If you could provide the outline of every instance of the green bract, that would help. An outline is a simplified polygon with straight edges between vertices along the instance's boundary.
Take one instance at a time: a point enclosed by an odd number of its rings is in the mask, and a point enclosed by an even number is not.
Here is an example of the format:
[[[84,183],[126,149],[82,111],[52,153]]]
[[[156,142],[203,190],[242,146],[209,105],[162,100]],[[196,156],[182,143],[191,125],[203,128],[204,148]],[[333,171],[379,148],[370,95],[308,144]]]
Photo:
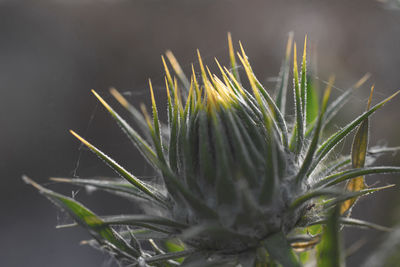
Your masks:
[[[297,65],[296,44],[294,45],[293,84],[295,115],[293,121],[287,119],[285,112],[292,41],[290,36],[274,97],[256,78],[242,46],[236,57],[229,37],[230,70],[216,62],[221,74],[213,75],[203,63],[199,52],[200,77],[193,71],[191,78],[187,78],[171,52],[165,53],[177,77],[172,76],[164,59],[168,105],[168,124],[160,123],[151,82],[152,117],[142,106],[142,113],[128,103],[125,98],[114,89],[110,92],[132,115],[141,131],[140,135],[97,94],[93,92],[148,162],[159,175],[160,179],[149,184],[137,178],[93,145],[72,131],[70,132],[119,174],[125,180],[68,179],[56,177],[52,180],[102,189],[136,201],[144,208],[145,213],[115,216],[98,216],[76,201],[44,188],[26,177],[24,179],[70,214],[78,224],[88,229],[94,238],[90,243],[107,250],[123,264],[131,266],[264,266],[300,266],[309,259],[308,251],[317,246],[316,261],[319,266],[340,266],[342,262],[338,234],[341,224],[387,230],[383,227],[348,217],[357,197],[388,187],[372,188],[365,186],[364,176],[368,174],[400,172],[400,167],[367,167],[380,154],[397,148],[376,148],[368,150],[368,118],[399,92],[371,107],[372,90],[366,111],[325,140],[320,139],[325,127],[348,100],[354,89],[349,89],[333,102],[328,101],[334,79],[329,81],[320,103],[313,79],[306,71],[306,41],[300,70]],[[352,131],[356,131],[351,155],[337,158],[329,154]],[[244,69],[248,81],[239,78],[238,66]],[[328,225],[324,231],[318,225]],[[364,78],[354,88],[363,84]],[[346,183],[345,190],[340,185]]]

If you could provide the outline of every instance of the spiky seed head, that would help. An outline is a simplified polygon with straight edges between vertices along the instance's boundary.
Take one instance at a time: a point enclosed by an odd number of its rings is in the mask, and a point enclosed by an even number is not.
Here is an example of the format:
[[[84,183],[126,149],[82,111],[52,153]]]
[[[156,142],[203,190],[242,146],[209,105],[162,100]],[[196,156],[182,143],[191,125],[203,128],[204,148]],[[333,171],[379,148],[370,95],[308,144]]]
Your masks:
[[[228,35],[231,69],[223,68],[216,59],[221,75],[214,75],[204,63],[198,50],[199,76],[192,65],[192,76],[189,80],[171,51],[165,54],[178,78],[171,76],[166,60],[162,57],[166,75],[165,81],[168,100],[168,124],[160,123],[153,87],[149,81],[152,109],[152,116],[141,106],[142,114],[114,89],[110,92],[131,114],[141,128],[142,136],[135,130],[97,93],[92,92],[106,108],[146,159],[163,180],[161,185],[151,185],[141,181],[97,148],[72,131],[70,132],[111,167],[129,183],[112,180],[60,179],[56,181],[96,187],[140,201],[146,208],[147,214],[99,217],[79,203],[42,187],[30,180],[25,179],[71,214],[79,224],[89,229],[98,244],[108,248],[114,255],[135,266],[154,266],[195,253],[205,254],[199,264],[219,263],[223,266],[251,266],[242,259],[250,257],[252,264],[278,262],[285,266],[299,266],[299,261],[292,249],[302,250],[314,247],[320,240],[320,235],[299,241],[294,234],[309,231],[311,225],[325,224],[330,217],[328,225],[339,225],[339,215],[349,220],[348,216],[357,198],[384,188],[367,188],[363,176],[373,173],[400,172],[400,167],[366,167],[368,137],[368,118],[396,94],[371,107],[372,91],[366,111],[354,120],[325,140],[321,140],[324,128],[349,98],[352,88],[330,104],[329,99],[333,78],[329,81],[320,104],[313,97],[317,96],[315,82],[306,70],[306,37],[301,68],[297,67],[297,49],[294,43],[293,84],[295,115],[294,121],[287,120],[285,113],[289,61],[293,36],[290,36],[275,98],[257,79],[241,44],[238,56],[247,77],[251,90],[247,90],[240,79],[231,37]],[[351,157],[332,159],[330,153],[352,130],[356,130]],[[131,227],[128,231],[118,232],[109,225],[125,225]],[[338,190],[336,185],[347,180],[347,191]],[[351,224],[374,226],[354,219]],[[147,239],[151,249],[141,248]],[[334,214],[327,217],[328,211],[336,206]],[[169,247],[181,245],[178,253]],[[254,256],[260,253],[268,253],[267,257]],[[326,234],[331,239],[334,231]],[[383,148],[380,153],[392,150]],[[364,77],[356,87],[365,82]],[[144,239],[143,230],[148,235]],[[175,265],[181,264],[174,260]]]

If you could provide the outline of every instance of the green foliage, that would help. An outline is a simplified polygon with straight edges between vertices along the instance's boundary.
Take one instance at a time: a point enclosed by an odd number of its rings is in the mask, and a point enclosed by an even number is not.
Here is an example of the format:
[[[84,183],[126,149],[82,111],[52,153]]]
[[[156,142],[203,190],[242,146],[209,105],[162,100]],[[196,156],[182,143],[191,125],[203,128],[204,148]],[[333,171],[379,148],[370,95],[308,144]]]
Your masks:
[[[343,266],[343,259],[341,254],[342,252],[340,238],[340,220],[339,222],[340,214],[340,207],[335,207],[327,219],[326,228],[322,237],[321,244],[319,245],[318,254],[317,267],[338,267]]]
[[[171,52],[165,54],[177,77],[172,76],[166,61],[162,58],[166,73],[165,81],[168,100],[168,123],[159,122],[157,106],[151,82],[149,83],[152,106],[150,116],[143,105],[141,113],[113,88],[110,92],[130,113],[140,129],[140,134],[134,129],[97,93],[93,93],[160,177],[162,183],[149,184],[140,180],[106,154],[73,131],[71,133],[121,176],[122,180],[52,178],[53,181],[97,188],[137,202],[144,207],[144,214],[127,214],[115,216],[98,216],[75,200],[61,195],[43,187],[26,177],[24,179],[75,219],[76,223],[86,228],[94,238],[89,243],[108,251],[123,265],[136,266],[289,266],[300,266],[307,262],[317,261],[319,266],[343,266],[339,232],[342,226],[364,227],[387,231],[386,227],[348,217],[351,209],[359,197],[385,189],[392,186],[370,188],[365,185],[364,176],[369,174],[400,173],[400,167],[368,166],[378,155],[398,148],[382,148],[368,149],[368,137],[369,117],[395,96],[398,92],[371,107],[372,91],[366,111],[326,139],[322,140],[324,129],[346,102],[353,91],[352,87],[332,102],[329,98],[334,79],[330,79],[324,92],[318,92],[318,87],[307,67],[307,39],[305,39],[301,67],[297,65],[297,49],[290,36],[275,93],[270,92],[257,79],[242,46],[236,55],[228,34],[230,70],[216,62],[221,72],[220,76],[211,73],[198,52],[201,82],[192,67],[192,76],[188,78]],[[290,60],[292,47],[294,47],[293,72],[293,87],[295,114],[293,122],[286,114],[286,97],[289,81]],[[333,152],[336,146],[355,130],[351,155],[335,158]],[[243,68],[250,88],[246,88],[239,75],[237,57]],[[363,79],[353,87],[361,86]]]

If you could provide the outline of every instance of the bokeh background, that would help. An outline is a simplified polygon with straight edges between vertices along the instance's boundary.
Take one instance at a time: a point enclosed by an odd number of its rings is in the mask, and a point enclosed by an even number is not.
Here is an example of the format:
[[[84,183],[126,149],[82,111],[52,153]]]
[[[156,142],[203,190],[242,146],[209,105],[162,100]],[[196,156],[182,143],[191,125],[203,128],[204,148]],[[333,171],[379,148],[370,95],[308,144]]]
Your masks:
[[[214,56],[227,63],[227,48],[226,35],[229,30],[235,39],[243,42],[256,73],[269,88],[273,88],[271,81],[278,73],[288,32],[293,31],[301,48],[305,33],[317,52],[318,78],[322,84],[333,73],[337,78],[335,94],[351,85],[367,72],[372,74],[371,79],[357,93],[332,127],[340,127],[350,118],[364,109],[370,86],[376,84],[375,102],[400,89],[400,11],[387,9],[383,3],[373,0],[275,0],[64,0],[4,1],[0,3],[0,167],[1,174],[0,201],[0,266],[61,266],[115,266],[108,256],[78,243],[90,237],[80,228],[55,229],[56,225],[70,222],[67,216],[54,208],[50,202],[22,182],[21,175],[26,174],[43,184],[86,203],[99,214],[112,214],[121,211],[136,212],[134,204],[120,202],[117,198],[96,192],[89,196],[84,190],[48,183],[50,176],[67,177],[115,176],[96,157],[79,145],[67,131],[73,128],[144,179],[152,175],[145,163],[90,93],[90,89],[94,88],[114,104],[108,93],[109,86],[117,87],[136,105],[149,102],[147,79],[152,78],[159,100],[165,99],[162,68],[160,56],[167,49],[172,49],[186,71],[190,69],[190,63],[196,60],[195,49],[199,48],[207,62],[212,66]],[[399,221],[399,187],[361,201],[353,213],[355,217],[386,225],[393,225]],[[400,147],[400,99],[396,98],[372,118],[371,144],[388,144]],[[382,239],[382,234],[374,231],[346,229],[346,248],[359,241],[365,245],[347,259],[350,266],[359,266]],[[400,157],[385,157],[381,162],[400,165]],[[385,176],[382,183],[396,182],[396,176]],[[348,153],[348,144],[341,149]]]

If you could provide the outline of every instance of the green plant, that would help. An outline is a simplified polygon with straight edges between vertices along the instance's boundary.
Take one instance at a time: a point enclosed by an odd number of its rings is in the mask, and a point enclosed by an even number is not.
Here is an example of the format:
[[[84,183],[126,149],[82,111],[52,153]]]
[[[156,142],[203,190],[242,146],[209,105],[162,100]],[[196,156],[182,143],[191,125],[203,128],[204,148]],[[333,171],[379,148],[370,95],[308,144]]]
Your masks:
[[[231,40],[229,35],[230,70],[216,62],[221,72],[221,78],[211,73],[198,54],[201,79],[200,83],[194,70],[189,81],[171,52],[166,54],[178,78],[172,77],[164,59],[168,105],[168,124],[160,123],[151,82],[152,118],[142,105],[142,114],[132,106],[113,88],[111,93],[133,116],[142,133],[138,133],[95,92],[94,94],[117,122],[143,156],[159,175],[160,179],[151,184],[141,181],[97,148],[71,130],[71,133],[121,176],[125,180],[110,180],[53,178],[54,181],[94,187],[134,200],[143,207],[144,214],[112,216],[98,216],[78,202],[41,186],[27,177],[23,178],[61,208],[68,212],[78,224],[88,229],[93,238],[89,243],[110,252],[122,265],[139,266],[299,266],[303,263],[315,261],[320,266],[340,266],[342,262],[339,233],[340,227],[344,225],[375,228],[383,231],[387,228],[348,217],[358,197],[389,187],[367,187],[363,176],[370,174],[400,172],[400,167],[369,166],[377,156],[394,148],[377,147],[367,150],[369,117],[399,92],[371,107],[373,87],[365,112],[326,139],[320,138],[327,125],[353,93],[352,87],[329,104],[329,96],[334,79],[330,80],[320,103],[314,81],[306,68],[306,41],[300,71],[297,64],[296,44],[294,44],[293,84],[295,115],[294,122],[286,120],[285,111],[292,42],[292,37],[289,38],[275,97],[257,80],[241,45],[237,56],[247,76],[250,93],[241,81]],[[331,152],[351,131],[356,131],[350,156],[335,157]],[[355,87],[362,85],[362,80]]]

